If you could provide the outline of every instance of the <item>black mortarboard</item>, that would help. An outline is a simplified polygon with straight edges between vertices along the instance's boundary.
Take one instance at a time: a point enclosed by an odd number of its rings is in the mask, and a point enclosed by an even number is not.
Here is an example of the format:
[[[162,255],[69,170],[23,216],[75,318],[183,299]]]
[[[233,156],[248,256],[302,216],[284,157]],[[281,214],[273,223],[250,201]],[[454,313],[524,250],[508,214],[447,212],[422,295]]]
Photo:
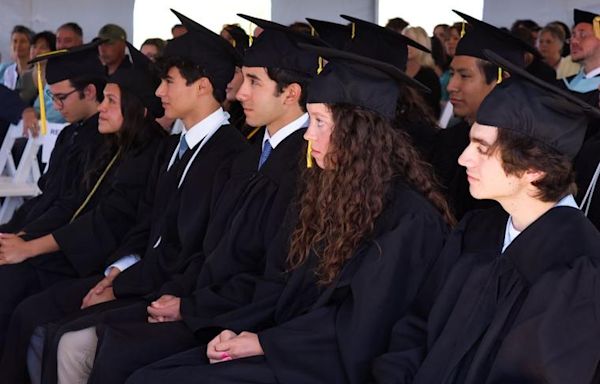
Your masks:
[[[330,48],[299,44],[304,49],[310,50],[327,59],[328,63],[323,70],[311,83],[307,99],[307,103],[346,103],[363,107],[374,111],[390,119],[394,119],[399,92],[398,81],[412,85],[427,88],[417,81],[411,78],[393,65],[349,52]]]
[[[337,49],[344,50],[351,38],[351,27],[348,25],[344,25],[328,21],[306,18],[306,19],[311,25],[317,33],[319,38],[325,42],[330,46]]]
[[[244,66],[251,67],[258,67],[277,68],[291,70],[303,73],[313,77],[316,74],[319,67],[319,58],[315,54],[299,48],[297,43],[305,43],[318,45],[322,44],[319,40],[311,36],[298,32],[293,31],[288,27],[274,22],[261,19],[242,14],[237,15],[261,27],[264,30],[258,37],[254,39],[253,44],[248,49],[244,58]]]
[[[339,15],[343,18],[351,22],[351,40],[346,49],[359,55],[365,56],[391,64],[404,71],[406,70],[406,65],[408,57],[408,45],[425,52],[430,52],[430,50],[413,40],[399,33],[370,22],[346,15]]]
[[[46,80],[48,84],[53,84],[64,80],[71,79],[85,75],[93,76],[103,78],[106,76],[105,70],[98,57],[97,46],[103,41],[99,40],[95,42],[67,49],[48,52],[38,56],[30,61],[30,64],[45,60],[47,60],[46,69]]]
[[[155,92],[160,83],[160,79],[152,67],[152,62],[143,54],[127,41],[127,43],[132,64],[131,67],[121,69],[108,78],[107,83],[117,83],[122,89],[124,88],[139,98],[144,106],[151,112],[154,117],[161,117],[165,114],[162,106],[161,101],[155,94]]]
[[[191,19],[176,11],[171,10],[180,20],[184,26],[188,29],[188,33],[169,41],[162,56],[167,57],[181,57],[189,60],[203,68],[215,91],[219,97],[224,99],[226,87],[233,77],[235,70],[236,63],[240,62],[241,58],[239,54],[232,45],[220,36]]]
[[[522,67],[526,66],[524,56],[525,52],[529,52],[537,56],[540,56],[536,49],[518,38],[492,25],[455,10],[452,11],[468,22],[471,27],[460,40],[456,48],[455,56],[469,56],[487,60],[483,52],[486,49],[492,49],[497,52],[510,61]]]
[[[576,25],[580,23],[586,23],[593,24],[593,22],[596,17],[600,17],[600,15],[586,11],[578,9],[574,9],[574,25]]]
[[[600,111],[569,93],[533,76],[524,69],[486,48],[485,53],[487,60],[503,68],[510,73],[511,77],[505,80],[494,88],[483,101],[478,110],[476,121],[481,124],[516,131],[545,143],[556,150],[573,158],[581,147],[585,134],[589,117],[600,117]]]
[[[238,53],[240,57],[240,61],[239,66],[241,66],[241,61],[245,53],[246,49],[248,49],[250,42],[250,38],[246,32],[240,27],[236,25],[231,25],[223,29],[233,38],[234,42],[232,43],[235,49]]]

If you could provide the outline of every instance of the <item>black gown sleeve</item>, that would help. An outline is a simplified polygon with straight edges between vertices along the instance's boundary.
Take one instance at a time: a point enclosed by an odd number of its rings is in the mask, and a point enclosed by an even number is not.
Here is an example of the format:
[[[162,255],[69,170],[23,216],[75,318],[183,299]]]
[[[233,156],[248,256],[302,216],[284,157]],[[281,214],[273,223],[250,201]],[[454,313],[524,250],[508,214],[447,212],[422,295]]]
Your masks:
[[[401,317],[393,326],[387,351],[375,359],[372,368],[372,378],[377,383],[411,383],[417,371],[427,352],[428,340],[428,320],[430,311],[449,273],[461,253],[464,232],[467,224],[472,214],[468,214],[448,238],[440,255],[436,260],[426,277],[424,283],[414,301],[411,305],[406,316]]]

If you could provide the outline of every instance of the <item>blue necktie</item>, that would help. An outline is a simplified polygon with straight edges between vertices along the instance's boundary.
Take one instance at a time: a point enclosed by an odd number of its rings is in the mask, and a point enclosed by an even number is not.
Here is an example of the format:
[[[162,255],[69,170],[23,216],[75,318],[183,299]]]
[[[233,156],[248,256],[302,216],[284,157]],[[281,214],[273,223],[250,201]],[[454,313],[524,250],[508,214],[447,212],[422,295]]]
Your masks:
[[[259,161],[258,169],[260,169],[266,161],[271,153],[272,149],[271,145],[269,141],[270,140],[266,140],[264,144],[262,152]]]
[[[178,153],[178,159],[181,159],[184,154],[189,148],[189,147],[186,140],[185,139],[185,134],[182,134],[180,138]]]

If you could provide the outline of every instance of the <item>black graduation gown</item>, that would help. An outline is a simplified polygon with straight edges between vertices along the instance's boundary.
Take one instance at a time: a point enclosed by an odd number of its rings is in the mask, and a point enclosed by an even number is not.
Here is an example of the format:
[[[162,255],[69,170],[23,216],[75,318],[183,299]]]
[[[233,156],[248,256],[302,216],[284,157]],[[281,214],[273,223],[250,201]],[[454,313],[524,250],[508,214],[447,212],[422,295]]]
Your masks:
[[[49,161],[48,170],[38,179],[38,186],[43,193],[26,201],[14,214],[10,221],[0,226],[0,232],[16,233],[20,231],[33,234],[45,234],[65,224],[68,218],[52,214],[53,207],[62,205],[65,199],[71,198],[77,191],[82,182],[85,172],[95,158],[104,140],[103,136],[98,132],[98,113],[88,119],[81,122],[69,125],[62,130],[57,139]]]
[[[115,297],[121,298],[134,296],[138,297],[150,294],[158,289],[175,275],[184,272],[190,263],[202,265],[204,261],[204,253],[200,252],[211,215],[218,211],[215,204],[224,191],[225,183],[229,178],[232,161],[238,153],[247,148],[247,144],[239,132],[229,125],[220,127],[200,151],[191,165],[181,187],[177,187],[180,179],[196,148],[187,151],[173,172],[166,172],[167,164],[163,165],[163,173],[160,177],[160,184],[169,190],[167,195],[163,192],[161,198],[169,201],[163,210],[154,216],[155,226],[159,228],[160,243],[157,247],[153,246],[158,240],[158,236],[150,238],[142,260],[119,275],[113,283]],[[221,232],[215,230],[212,235],[217,238],[221,237]]]
[[[446,227],[438,213],[418,194],[400,182],[396,185],[393,198],[389,200],[372,236],[360,246],[331,285],[323,289],[317,285],[314,270],[316,258],[313,254],[307,262],[292,272],[283,292],[272,311],[272,326],[266,329],[250,329],[258,334],[265,356],[231,361],[211,366],[201,359],[191,362],[185,360],[186,353],[169,358],[138,371],[127,383],[162,383],[167,377],[179,383],[199,383],[208,382],[231,383],[235,382],[302,383],[363,383],[368,379],[371,360],[386,349],[390,330],[395,321],[403,314],[416,295],[442,247],[446,233]]]
[[[207,316],[204,311],[223,312],[237,308],[251,301],[256,284],[265,269],[265,256],[280,228],[285,214],[294,197],[298,169],[305,151],[304,129],[300,129],[283,140],[273,151],[261,169],[257,170],[261,149],[261,143],[256,143],[237,157],[232,165],[231,175],[215,208],[218,213],[211,221],[204,240],[204,249],[208,250],[206,260],[197,257],[181,275],[166,283],[158,292],[190,297],[182,297],[181,311],[186,324],[193,329],[196,323],[205,324]],[[90,381],[101,383],[121,382],[132,372],[139,367],[190,347],[197,343],[193,332],[181,322],[156,325],[146,323],[145,300],[141,303],[106,305],[107,309],[66,322],[56,331],[50,353],[54,352],[61,334],[69,330],[78,329],[101,323],[102,340]],[[148,339],[152,339],[149,346],[140,351],[137,345],[142,342],[148,343]],[[178,332],[179,338],[173,337],[174,332]],[[113,367],[109,370],[102,367]]]
[[[579,210],[568,207],[554,207],[527,228],[501,254],[507,215],[500,207],[474,213],[465,218],[445,247],[446,261],[457,260],[431,310],[427,324],[407,317],[396,326],[389,353],[377,360],[374,371],[379,383],[597,383],[599,378],[597,370],[600,359],[600,346],[597,342],[600,332],[600,322],[597,315],[600,308],[600,293],[597,286],[600,243],[600,235]]]
[[[458,158],[469,144],[469,138],[470,126],[466,121],[462,120],[453,126],[439,131],[431,159],[431,163],[447,197],[449,205],[457,219],[460,220],[468,211],[481,208],[486,208],[495,205],[494,201],[486,200],[478,200],[473,198],[469,191],[469,186],[466,173],[466,168],[458,164]]]

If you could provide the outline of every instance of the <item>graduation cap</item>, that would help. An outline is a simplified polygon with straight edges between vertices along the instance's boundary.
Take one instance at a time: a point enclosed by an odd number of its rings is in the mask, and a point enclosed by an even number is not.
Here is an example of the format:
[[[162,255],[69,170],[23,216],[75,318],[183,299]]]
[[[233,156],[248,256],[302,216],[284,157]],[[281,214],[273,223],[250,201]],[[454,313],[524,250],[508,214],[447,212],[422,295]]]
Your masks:
[[[452,11],[468,22],[471,27],[460,40],[456,48],[455,56],[469,56],[487,60],[485,54],[483,53],[484,49],[492,49],[510,61],[522,67],[526,66],[524,55],[526,51],[539,57],[539,53],[535,48],[514,36],[492,25],[455,10]]]
[[[105,68],[99,60],[97,46],[105,41],[100,39],[91,43],[67,49],[47,52],[40,55],[29,61],[29,65],[36,63],[37,72],[38,94],[40,102],[41,135],[45,135],[47,131],[47,124],[41,66],[41,62],[45,60],[47,61],[45,72],[45,76],[47,84],[54,84],[66,80],[77,78],[83,76],[102,78],[106,78]]]
[[[250,38],[246,32],[240,27],[236,25],[225,26],[224,30],[231,36],[233,40],[232,44],[235,49],[238,53],[240,57],[240,67],[241,65],[241,59],[245,54],[246,49],[248,49],[250,42]]]
[[[594,24],[594,19],[598,17],[600,19],[600,15],[590,12],[578,9],[574,9],[574,25],[576,25],[580,23],[585,23]]]
[[[253,43],[246,52],[243,65],[249,67],[258,67],[277,68],[291,70],[306,74],[310,76],[314,76],[320,66],[320,61],[318,56],[313,53],[300,49],[297,44],[301,42],[316,45],[323,45],[321,41],[309,35],[294,31],[288,27],[277,23],[242,14],[238,14],[238,16],[250,21],[265,30],[253,41]]]
[[[144,106],[151,112],[154,117],[161,117],[165,114],[162,106],[161,100],[154,94],[160,83],[160,79],[152,67],[152,62],[131,44],[127,42],[129,53],[129,57],[131,58],[132,66],[115,72],[112,76],[110,76],[107,82],[118,84],[120,88],[124,88],[139,98]]]
[[[181,57],[189,60],[203,68],[215,91],[219,97],[224,99],[226,87],[233,77],[235,70],[235,66],[241,62],[241,56],[232,45],[219,35],[215,33],[184,15],[176,11],[171,9],[189,32],[168,42],[163,55],[165,57]]]
[[[476,121],[481,124],[515,131],[538,140],[572,158],[576,155],[582,144],[590,117],[600,118],[600,111],[569,93],[535,77],[522,68],[496,53],[486,49],[485,54],[487,60],[503,68],[510,73],[511,77],[495,87],[482,102],[478,110]]]
[[[47,60],[46,71],[46,80],[48,84],[53,84],[65,80],[74,78],[85,75],[100,77],[106,77],[105,70],[98,57],[97,47],[104,40],[98,40],[91,43],[67,49],[48,52],[37,56],[28,63],[31,64]]]
[[[330,46],[337,49],[343,50],[351,39],[351,27],[348,25],[344,25],[328,21],[306,18],[306,19],[317,33],[319,38],[325,42]]]
[[[408,58],[408,45],[430,54],[430,50],[413,40],[401,34],[373,23],[350,16],[346,15],[339,15],[343,18],[351,22],[351,40],[346,49],[359,55],[365,56],[391,64],[404,71],[406,70],[406,65]]]
[[[398,81],[403,83],[422,88],[427,89],[424,85],[413,79],[393,65],[349,52],[326,47],[322,47],[300,44],[303,49],[309,50],[327,59],[328,62],[324,69],[311,83],[307,99],[307,103],[325,103],[329,104],[344,103],[360,106],[378,113],[390,119],[395,118],[396,105],[399,94]]]

